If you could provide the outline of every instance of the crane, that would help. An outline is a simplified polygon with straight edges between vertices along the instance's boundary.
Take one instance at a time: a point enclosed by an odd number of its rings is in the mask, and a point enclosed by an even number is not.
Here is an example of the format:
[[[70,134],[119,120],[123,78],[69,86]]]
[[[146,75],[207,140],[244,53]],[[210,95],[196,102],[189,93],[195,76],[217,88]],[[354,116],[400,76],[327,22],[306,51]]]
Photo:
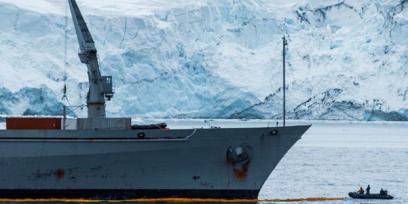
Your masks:
[[[89,82],[89,90],[87,96],[87,100],[88,118],[106,118],[105,105],[105,98],[109,101],[113,97],[112,80],[112,76],[102,76],[100,71],[99,66],[97,55],[97,50],[94,41],[85,21],[75,0],[68,0],[77,37],[79,45],[79,56],[81,63],[87,64],[87,70]]]

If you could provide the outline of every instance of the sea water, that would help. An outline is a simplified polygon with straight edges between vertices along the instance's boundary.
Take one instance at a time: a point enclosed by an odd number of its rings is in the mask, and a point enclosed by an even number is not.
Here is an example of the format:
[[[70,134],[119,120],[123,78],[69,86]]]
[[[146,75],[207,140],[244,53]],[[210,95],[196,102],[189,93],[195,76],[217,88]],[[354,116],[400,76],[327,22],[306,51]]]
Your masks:
[[[332,198],[337,197],[347,197],[348,192],[357,190],[360,186],[364,189],[370,184],[372,193],[379,193],[381,188],[387,189],[396,199],[390,201],[360,200],[346,199],[339,201],[328,201],[324,203],[408,203],[408,123],[361,123],[339,122],[326,123],[322,122],[313,122],[311,127],[303,137],[287,154],[272,173],[260,192],[260,198],[291,198],[324,197]]]

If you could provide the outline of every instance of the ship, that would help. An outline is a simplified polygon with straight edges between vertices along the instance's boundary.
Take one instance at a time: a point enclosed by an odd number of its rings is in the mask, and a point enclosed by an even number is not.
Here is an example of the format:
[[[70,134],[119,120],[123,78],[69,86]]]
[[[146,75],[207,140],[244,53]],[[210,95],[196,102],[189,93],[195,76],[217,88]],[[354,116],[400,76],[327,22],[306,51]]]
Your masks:
[[[61,198],[106,199],[165,198],[209,198],[232,199],[257,199],[260,190],[271,173],[291,147],[295,144],[311,125],[244,128],[215,128],[169,129],[166,124],[146,125],[133,125],[131,118],[106,118],[106,102],[113,97],[112,76],[102,76],[99,67],[95,43],[78,6],[75,0],[68,0],[79,45],[79,60],[86,65],[89,79],[89,91],[87,97],[87,117],[81,118],[54,117],[10,117],[6,119],[6,129],[0,131],[0,198]]]

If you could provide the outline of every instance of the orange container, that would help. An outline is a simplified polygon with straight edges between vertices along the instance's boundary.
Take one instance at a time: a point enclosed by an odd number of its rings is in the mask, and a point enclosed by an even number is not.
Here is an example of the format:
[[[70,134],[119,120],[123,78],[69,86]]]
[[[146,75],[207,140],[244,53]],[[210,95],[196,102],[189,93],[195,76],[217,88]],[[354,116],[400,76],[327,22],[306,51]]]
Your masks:
[[[6,118],[6,128],[9,129],[21,130],[22,129],[51,129],[49,130],[56,129],[61,129],[61,123],[62,119],[60,118],[26,118],[23,117],[19,118]]]

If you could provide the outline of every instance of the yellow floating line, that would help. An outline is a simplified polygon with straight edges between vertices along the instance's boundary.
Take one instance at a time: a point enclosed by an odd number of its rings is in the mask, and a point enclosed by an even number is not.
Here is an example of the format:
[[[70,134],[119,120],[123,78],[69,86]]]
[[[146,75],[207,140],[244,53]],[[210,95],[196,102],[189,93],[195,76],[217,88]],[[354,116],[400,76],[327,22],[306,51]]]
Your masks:
[[[343,200],[346,198],[342,197],[312,197],[308,198],[297,198],[279,199],[261,199],[257,201],[262,202],[301,202],[305,201],[314,202],[331,201],[334,201]]]
[[[167,203],[218,203],[245,203],[268,202],[301,202],[305,201],[314,202],[328,201],[343,200],[346,198],[342,197],[311,197],[309,198],[299,198],[277,199],[210,199],[202,198],[204,199],[194,198],[146,198],[134,199],[114,200],[92,199],[56,199],[52,198],[48,199],[0,199],[0,202],[35,202],[46,203],[53,202],[74,203],[92,203],[107,202],[116,203],[137,202],[154,203],[158,202]]]

